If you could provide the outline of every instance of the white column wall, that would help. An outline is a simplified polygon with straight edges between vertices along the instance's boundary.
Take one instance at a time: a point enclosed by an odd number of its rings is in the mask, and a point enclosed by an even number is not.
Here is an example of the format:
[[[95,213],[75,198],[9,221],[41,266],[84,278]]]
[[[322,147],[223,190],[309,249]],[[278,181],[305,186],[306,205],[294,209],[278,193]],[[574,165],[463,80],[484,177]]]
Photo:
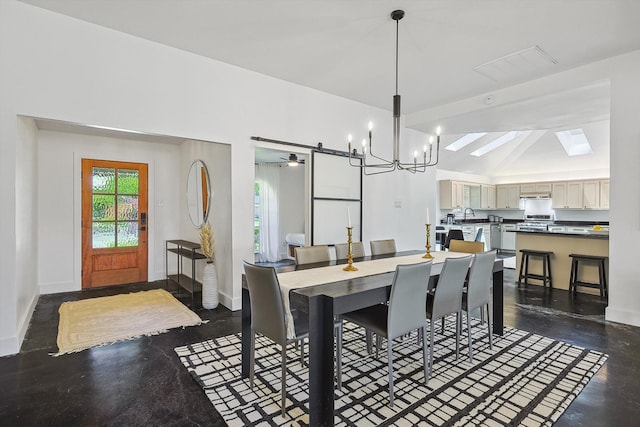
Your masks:
[[[615,70],[611,80],[611,161],[610,192],[610,241],[609,302],[606,312],[606,319],[631,325],[640,326],[640,269],[638,259],[638,242],[640,242],[640,167],[640,98],[640,51],[630,57],[626,67]]]

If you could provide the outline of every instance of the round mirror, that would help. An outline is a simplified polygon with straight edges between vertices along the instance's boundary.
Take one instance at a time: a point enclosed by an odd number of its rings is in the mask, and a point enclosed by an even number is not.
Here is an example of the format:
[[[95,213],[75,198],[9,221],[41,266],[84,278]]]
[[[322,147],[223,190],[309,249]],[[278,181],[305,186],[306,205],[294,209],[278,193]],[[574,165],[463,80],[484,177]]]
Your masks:
[[[208,171],[204,163],[200,160],[197,160],[192,163],[187,180],[187,206],[190,219],[193,224],[196,228],[200,228],[206,221],[208,217],[210,204],[210,183]]]

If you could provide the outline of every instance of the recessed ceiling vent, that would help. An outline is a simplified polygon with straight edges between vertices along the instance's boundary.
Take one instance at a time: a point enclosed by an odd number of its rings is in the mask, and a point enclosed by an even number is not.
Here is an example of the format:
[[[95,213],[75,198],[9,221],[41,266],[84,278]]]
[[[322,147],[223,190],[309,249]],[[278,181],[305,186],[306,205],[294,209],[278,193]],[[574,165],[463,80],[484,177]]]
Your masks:
[[[526,80],[544,75],[559,62],[539,47],[536,45],[474,67],[475,71],[496,82],[501,83]]]

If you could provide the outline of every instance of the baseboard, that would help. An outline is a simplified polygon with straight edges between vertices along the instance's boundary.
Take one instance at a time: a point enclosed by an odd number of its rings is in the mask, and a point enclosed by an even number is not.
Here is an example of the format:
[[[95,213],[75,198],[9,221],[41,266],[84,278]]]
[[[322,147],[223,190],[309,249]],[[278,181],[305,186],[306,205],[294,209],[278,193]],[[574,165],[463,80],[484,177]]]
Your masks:
[[[49,283],[39,284],[39,289],[40,295],[54,294],[57,293],[78,291],[82,289],[76,289],[73,282],[64,281],[66,282],[55,282]]]
[[[633,326],[640,327],[640,313],[635,311],[618,310],[608,306],[605,310],[605,320],[624,324]]]
[[[219,299],[220,303],[232,311],[236,311],[241,309],[242,307],[242,301],[241,297],[235,299],[225,294],[221,293],[219,293]]]
[[[13,355],[18,353],[19,351],[18,338],[15,336],[12,337],[0,338],[0,357],[5,356]]]
[[[39,293],[35,293],[32,297],[29,307],[18,326],[18,350],[20,348],[28,329],[29,325],[40,295]]]
[[[38,300],[39,294],[35,293],[32,297],[28,308],[18,325],[15,336],[11,336],[0,339],[0,357],[19,353],[21,345],[28,329],[31,318]]]

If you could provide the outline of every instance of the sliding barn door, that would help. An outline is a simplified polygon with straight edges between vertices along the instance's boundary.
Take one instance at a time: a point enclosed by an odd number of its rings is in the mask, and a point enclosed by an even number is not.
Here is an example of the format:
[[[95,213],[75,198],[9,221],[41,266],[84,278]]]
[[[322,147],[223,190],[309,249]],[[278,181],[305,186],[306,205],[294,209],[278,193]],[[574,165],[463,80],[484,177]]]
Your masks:
[[[82,288],[147,281],[147,263],[148,259],[147,238],[148,221],[147,212],[147,164],[87,159],[82,159]]]
[[[311,245],[318,245],[342,243],[347,241],[347,227],[350,216],[354,241],[362,241],[362,229],[361,225],[362,213],[362,174],[360,168],[350,166],[348,157],[344,155],[317,151],[312,151],[312,210]],[[352,160],[359,163],[359,159]]]

